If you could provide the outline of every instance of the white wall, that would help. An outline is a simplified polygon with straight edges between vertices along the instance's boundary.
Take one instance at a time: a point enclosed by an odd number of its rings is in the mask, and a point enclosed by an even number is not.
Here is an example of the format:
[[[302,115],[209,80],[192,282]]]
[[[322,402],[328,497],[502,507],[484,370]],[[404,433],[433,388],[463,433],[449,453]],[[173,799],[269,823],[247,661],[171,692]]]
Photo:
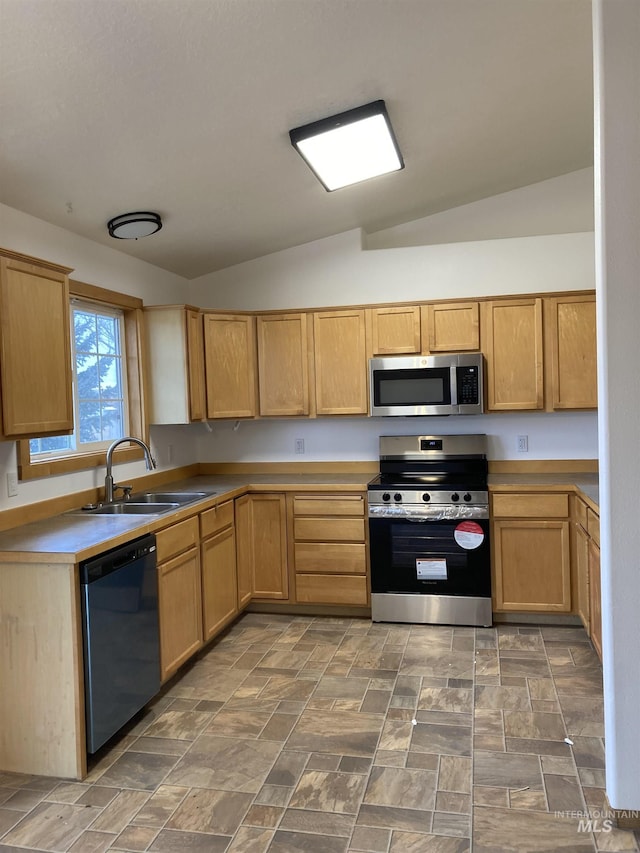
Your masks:
[[[244,462],[309,461],[376,461],[379,456],[379,435],[484,433],[489,436],[489,459],[595,459],[597,448],[597,422],[594,413],[568,412],[563,413],[509,414],[457,417],[409,418],[332,418],[247,421],[214,423],[210,434],[202,428],[198,434],[198,457],[203,462],[240,461]],[[529,453],[517,453],[516,437],[523,434],[528,435]],[[295,455],[293,442],[301,437],[304,441],[305,455]]]
[[[587,168],[504,193],[407,223],[366,235],[365,244],[368,249],[375,249],[495,239],[501,237],[516,237],[547,234],[594,231],[593,168]]]
[[[640,488],[640,456],[638,446],[640,415],[640,382],[636,365],[640,356],[640,193],[640,102],[637,95],[640,76],[640,4],[634,0],[594,0],[596,223],[599,358],[600,492],[604,691],[605,711],[606,790],[611,806],[620,810],[640,810],[640,739],[638,735],[638,709],[640,705],[640,682],[638,678],[638,654],[640,647],[640,529],[635,498]]]
[[[0,204],[0,246],[74,267],[72,278],[138,296],[147,304],[188,302],[203,307],[255,310],[451,298],[593,288],[593,233],[539,234],[544,207],[558,229],[557,200],[563,196],[567,231],[575,225],[575,217],[567,211],[585,210],[585,187],[588,180],[583,171],[447,212],[447,234],[455,243],[366,251],[359,229],[260,258],[190,282],[144,262]],[[376,460],[378,455],[378,435],[390,433],[479,431],[489,434],[491,459],[593,458],[597,456],[596,417],[593,413],[569,413],[565,415],[518,414],[477,418],[397,419],[337,418],[331,419],[242,422],[234,433],[233,424],[214,424],[210,433],[201,425],[150,428],[152,448],[162,469],[197,461],[268,461]],[[17,470],[14,442],[0,442],[0,508],[9,508],[103,484],[103,469],[21,483],[17,497],[6,498],[6,474]],[[508,220],[517,215],[524,224],[535,198],[536,214],[528,219],[530,235],[515,238],[460,242],[472,223],[492,220],[490,234],[498,239]],[[116,477],[122,481],[145,473],[143,462],[117,467]],[[529,435],[529,454],[516,454],[515,436]],[[293,438],[305,438],[305,456],[294,455]]]
[[[452,298],[594,288],[593,232],[530,236],[369,251],[363,248],[361,231],[355,230],[250,261],[189,282],[189,301],[200,306],[244,310],[264,310]],[[378,435],[392,433],[479,431],[491,434],[490,452],[493,459],[597,458],[597,429],[595,413],[542,414],[520,413],[482,417],[411,419],[381,418],[370,419],[322,418],[317,420],[241,423],[236,433],[230,425],[216,425],[212,434],[199,433],[199,457],[204,461],[242,460],[263,461],[375,460],[378,456]],[[592,221],[592,202],[584,197],[593,177],[590,169],[545,183],[545,188],[523,189],[447,212],[447,233],[450,239],[467,232],[473,219],[481,221],[490,208],[494,228],[501,228],[516,213],[524,223],[532,194],[538,199],[537,214],[528,224],[534,229],[543,221],[540,198],[544,198],[549,216],[557,226],[561,221],[555,214],[558,198],[567,197],[565,209],[582,211],[583,221]],[[529,434],[529,453],[516,453],[516,435]],[[294,438],[305,438],[305,456],[294,455]],[[576,220],[567,216],[567,226]]]
[[[189,302],[200,306],[244,310],[264,310],[455,298],[518,293],[594,288],[593,232],[537,236],[369,251],[362,249],[361,231],[355,230],[240,264],[188,282]]]

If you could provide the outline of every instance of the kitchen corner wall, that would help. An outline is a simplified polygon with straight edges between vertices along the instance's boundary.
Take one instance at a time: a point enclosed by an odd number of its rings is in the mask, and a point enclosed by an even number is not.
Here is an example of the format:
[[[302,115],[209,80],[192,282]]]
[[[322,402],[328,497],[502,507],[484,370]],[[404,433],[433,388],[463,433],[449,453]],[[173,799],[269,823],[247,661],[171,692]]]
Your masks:
[[[248,310],[273,310],[527,293],[594,289],[594,232],[553,233],[562,228],[593,227],[593,170],[587,169],[419,220],[413,225],[389,230],[376,242],[389,248],[366,250],[361,231],[355,230],[253,260],[189,282],[189,302],[203,307]],[[198,432],[198,456],[203,461],[288,461],[377,460],[379,435],[388,434],[479,432],[489,434],[491,459],[597,459],[597,417],[595,412],[537,413],[524,412],[473,417],[425,418],[333,418],[243,421],[237,424],[215,423],[211,433]],[[528,453],[517,452],[516,436],[528,435]],[[294,454],[296,438],[305,439],[305,455]],[[465,241],[470,233],[481,233],[488,239]],[[529,236],[503,238],[501,232],[526,234],[529,228]],[[548,231],[544,231],[544,209],[548,210]],[[435,234],[442,242],[431,246]],[[413,246],[403,245],[410,235]],[[399,247],[391,247],[395,234]],[[427,245],[415,245],[421,237]]]
[[[191,303],[206,308],[264,310],[471,297],[485,295],[594,288],[592,170],[586,169],[416,221],[415,227],[405,226],[379,233],[377,243],[388,248],[366,249],[363,232],[355,230],[263,257],[190,282],[128,255],[0,204],[0,246],[72,267],[72,278],[142,298],[145,304]],[[477,417],[416,419],[320,418],[316,420],[262,420],[212,424],[210,433],[204,425],[151,427],[151,444],[160,468],[166,470],[197,461],[375,461],[378,456],[378,436],[386,433],[479,432],[489,434],[491,459],[597,458],[596,414],[575,412],[562,414],[524,413]],[[18,497],[7,498],[6,474],[17,471],[16,442],[0,442],[0,511],[101,485],[105,476],[102,468],[18,484]],[[122,481],[145,474],[143,462],[117,466],[117,478]],[[529,436],[529,453],[516,452],[516,435]],[[295,438],[305,439],[305,455],[294,454]]]

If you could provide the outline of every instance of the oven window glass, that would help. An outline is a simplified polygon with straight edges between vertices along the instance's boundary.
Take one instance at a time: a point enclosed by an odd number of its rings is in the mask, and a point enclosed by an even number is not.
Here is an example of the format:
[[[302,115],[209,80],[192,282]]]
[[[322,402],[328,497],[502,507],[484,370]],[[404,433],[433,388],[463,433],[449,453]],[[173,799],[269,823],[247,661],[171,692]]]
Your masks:
[[[415,369],[374,371],[374,404],[380,406],[417,405],[445,405],[451,403],[450,372],[448,368],[421,368]]]

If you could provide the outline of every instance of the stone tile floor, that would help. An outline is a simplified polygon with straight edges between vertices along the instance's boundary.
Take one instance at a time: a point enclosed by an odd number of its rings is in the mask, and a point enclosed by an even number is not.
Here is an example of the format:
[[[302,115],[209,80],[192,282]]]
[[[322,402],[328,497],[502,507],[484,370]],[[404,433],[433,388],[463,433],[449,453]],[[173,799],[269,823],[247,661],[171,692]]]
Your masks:
[[[490,853],[639,851],[635,833],[608,828],[604,794],[603,707],[600,665],[582,628],[501,626],[490,629],[374,624],[367,620],[257,614],[247,614],[178,675],[138,719],[96,757],[83,783],[0,773],[0,853],[30,850],[87,853],[110,851],[155,851],[167,853],[346,853],[353,850],[374,853]]]

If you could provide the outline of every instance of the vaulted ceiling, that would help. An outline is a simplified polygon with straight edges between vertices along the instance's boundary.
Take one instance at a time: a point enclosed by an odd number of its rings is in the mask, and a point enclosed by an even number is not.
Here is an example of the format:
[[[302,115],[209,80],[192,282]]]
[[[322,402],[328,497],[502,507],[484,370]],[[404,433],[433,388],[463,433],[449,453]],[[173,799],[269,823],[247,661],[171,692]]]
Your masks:
[[[593,162],[591,0],[108,0],[0,0],[0,202],[189,278],[285,248],[358,227],[371,232],[581,168]],[[385,100],[405,162],[405,170],[329,194],[324,190],[289,143],[289,129],[377,99]],[[159,233],[139,241],[113,241],[105,226],[110,217],[132,210],[160,212],[165,225]]]

